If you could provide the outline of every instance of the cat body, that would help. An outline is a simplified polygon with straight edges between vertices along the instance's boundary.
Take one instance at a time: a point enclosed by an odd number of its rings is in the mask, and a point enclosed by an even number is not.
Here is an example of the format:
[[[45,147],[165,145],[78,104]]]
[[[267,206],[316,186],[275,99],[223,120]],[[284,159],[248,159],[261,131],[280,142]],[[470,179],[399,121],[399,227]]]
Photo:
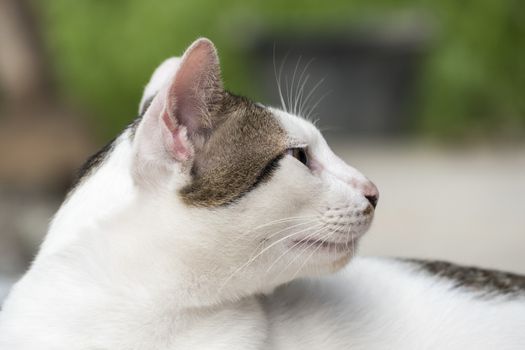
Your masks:
[[[460,283],[446,277],[437,277],[428,264],[390,259],[354,258],[355,246],[371,224],[378,197],[377,188],[366,177],[334,155],[317,129],[308,121],[281,110],[253,103],[223,90],[217,54],[211,42],[200,38],[179,58],[172,58],[158,68],[146,88],[140,107],[142,116],[104,149],[88,161],[77,184],[55,216],[40,251],[28,272],[14,287],[0,314],[0,350],[53,349],[369,349],[520,349],[525,348],[525,295],[522,277],[504,273],[494,280],[491,274],[470,276]],[[488,284],[496,287],[487,291],[478,287]]]

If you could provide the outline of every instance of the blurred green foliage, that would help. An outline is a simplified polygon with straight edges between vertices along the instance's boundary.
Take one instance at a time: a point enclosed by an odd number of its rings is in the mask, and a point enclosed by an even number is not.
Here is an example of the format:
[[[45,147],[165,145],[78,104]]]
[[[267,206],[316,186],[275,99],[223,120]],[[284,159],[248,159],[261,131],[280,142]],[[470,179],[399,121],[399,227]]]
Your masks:
[[[415,124],[416,130],[443,136],[463,136],[473,134],[505,134],[510,131],[522,135],[525,125],[525,3],[521,0],[449,0],[423,1],[383,0],[323,1],[301,0],[221,0],[166,1],[152,0],[50,0],[37,3],[43,12],[45,33],[58,77],[62,92],[99,116],[96,126],[101,136],[106,137],[114,134],[135,116],[142,89],[153,69],[165,58],[181,54],[186,46],[199,36],[206,36],[213,40],[219,48],[227,87],[235,92],[257,96],[258,88],[249,69],[249,58],[242,46],[256,31],[297,30],[307,27],[327,31],[350,24],[371,22],[380,24],[381,20],[408,13],[417,13],[430,20],[435,30],[429,53],[422,69],[419,95],[422,101]]]

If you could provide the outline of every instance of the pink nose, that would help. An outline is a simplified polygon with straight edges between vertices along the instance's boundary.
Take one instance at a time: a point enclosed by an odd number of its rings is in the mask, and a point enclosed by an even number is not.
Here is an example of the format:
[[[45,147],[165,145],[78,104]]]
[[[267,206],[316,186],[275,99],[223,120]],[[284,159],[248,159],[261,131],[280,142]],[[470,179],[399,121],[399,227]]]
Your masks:
[[[363,189],[363,195],[370,203],[374,208],[378,205],[377,204],[379,197],[379,192],[376,186],[370,181],[368,181],[364,184]]]

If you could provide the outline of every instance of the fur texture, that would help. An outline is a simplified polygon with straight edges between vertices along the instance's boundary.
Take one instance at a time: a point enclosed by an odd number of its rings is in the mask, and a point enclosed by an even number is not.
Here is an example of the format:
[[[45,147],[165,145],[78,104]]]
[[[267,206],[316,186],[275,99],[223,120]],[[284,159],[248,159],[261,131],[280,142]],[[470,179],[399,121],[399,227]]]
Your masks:
[[[436,278],[413,263],[382,259],[355,259],[348,267],[344,267],[354,254],[356,245],[371,224],[378,195],[376,188],[367,178],[335,156],[320,133],[309,121],[277,109],[257,105],[223,90],[216,50],[210,40],[198,39],[181,57],[167,60],[157,69],[145,90],[138,112],[143,116],[119,136],[104,155],[99,155],[55,216],[40,251],[29,271],[14,287],[0,315],[0,350],[123,349],[423,349],[523,349],[525,345],[525,300],[518,294],[481,299],[466,289],[459,289],[446,278]]]

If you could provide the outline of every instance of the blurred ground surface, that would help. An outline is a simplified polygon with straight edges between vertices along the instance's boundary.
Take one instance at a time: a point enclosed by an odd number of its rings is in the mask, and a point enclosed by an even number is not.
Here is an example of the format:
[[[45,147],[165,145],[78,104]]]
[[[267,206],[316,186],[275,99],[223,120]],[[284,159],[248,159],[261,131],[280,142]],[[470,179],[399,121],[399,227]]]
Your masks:
[[[525,274],[525,145],[496,148],[475,148],[458,150],[422,144],[351,144],[343,142],[333,142],[333,149],[349,163],[358,168],[377,184],[381,194],[373,227],[362,241],[360,254],[368,255],[408,256],[412,257],[445,259],[460,263],[507,270]]]
[[[525,145],[500,148],[445,148],[419,143],[353,143],[340,141],[332,143],[334,150],[350,164],[359,169],[377,184],[381,194],[373,227],[363,240],[360,251],[362,255],[406,256],[423,258],[444,259],[460,263],[507,270],[525,274]],[[27,267],[45,232],[50,218],[60,203],[60,199],[52,196],[29,193],[24,194],[0,188],[0,299],[7,284]]]

